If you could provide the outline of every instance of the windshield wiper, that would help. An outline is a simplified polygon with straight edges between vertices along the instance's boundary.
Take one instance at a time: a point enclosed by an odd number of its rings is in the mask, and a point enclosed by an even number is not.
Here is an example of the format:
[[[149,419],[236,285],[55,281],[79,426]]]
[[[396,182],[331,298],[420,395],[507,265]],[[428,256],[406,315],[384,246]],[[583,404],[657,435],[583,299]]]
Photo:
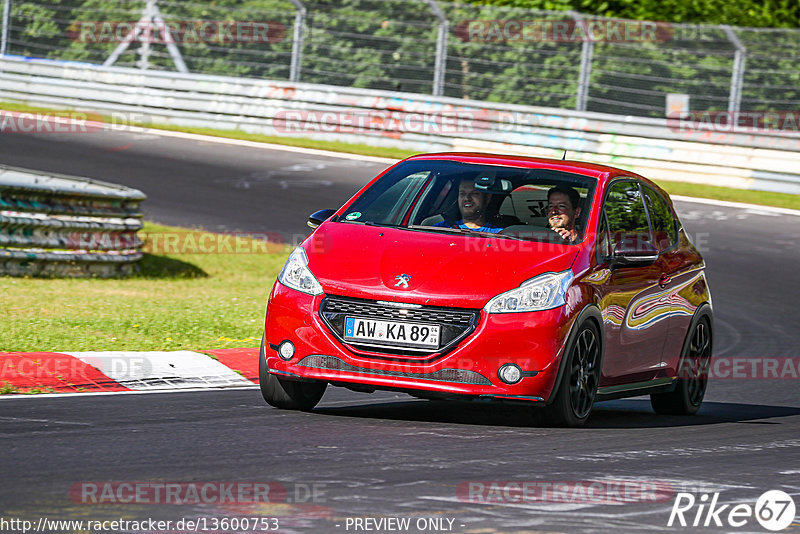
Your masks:
[[[485,233],[470,229],[440,226],[414,225],[410,225],[404,228],[416,230],[424,230],[437,232],[444,232],[461,234],[470,235],[485,235]]]
[[[400,226],[395,224],[384,223],[380,223],[372,221],[366,221],[362,223],[367,226],[381,227],[385,227],[400,228]]]
[[[432,231],[438,231],[450,233],[455,233],[463,235],[469,235],[483,237],[492,237],[511,240],[522,241],[529,241],[528,239],[522,238],[517,236],[499,233],[478,231],[473,229],[465,228],[458,228],[437,226],[409,225],[409,229]]]
[[[385,223],[379,223],[371,221],[339,221],[374,227],[394,228],[403,230],[420,231],[447,233],[484,237],[493,237],[512,240],[523,241],[528,241],[519,237],[497,233],[485,232],[467,228],[458,228],[442,226],[412,225],[405,226]]]

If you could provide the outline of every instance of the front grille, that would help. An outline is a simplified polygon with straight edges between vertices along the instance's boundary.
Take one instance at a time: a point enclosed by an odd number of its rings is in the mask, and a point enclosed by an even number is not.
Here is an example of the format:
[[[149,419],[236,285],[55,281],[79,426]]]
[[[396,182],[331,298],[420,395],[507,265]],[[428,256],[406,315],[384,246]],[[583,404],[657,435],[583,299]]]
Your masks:
[[[455,325],[469,327],[475,314],[475,310],[463,310],[459,309],[451,310],[440,308],[427,307],[419,308],[401,308],[390,306],[373,301],[354,299],[345,299],[338,297],[327,297],[325,301],[324,311],[330,313],[344,313],[351,316],[358,316],[367,318],[436,323]]]
[[[336,357],[320,355],[312,355],[304,358],[297,364],[298,366],[316,369],[332,370],[353,373],[400,377],[424,380],[447,382],[477,385],[491,385],[491,381],[477,372],[459,369],[443,369],[429,373],[414,373],[394,370],[372,369],[354,366]]]
[[[320,317],[341,342],[360,349],[373,350],[387,354],[412,356],[417,358],[421,355],[447,352],[459,341],[471,333],[477,323],[480,311],[471,309],[438,307],[434,306],[405,307],[401,304],[391,305],[372,300],[333,296],[329,296],[322,300],[320,308]],[[344,325],[346,317],[438,325],[440,329],[440,344],[435,350],[409,347],[396,347],[389,342],[371,341],[367,342],[348,340],[344,341]]]

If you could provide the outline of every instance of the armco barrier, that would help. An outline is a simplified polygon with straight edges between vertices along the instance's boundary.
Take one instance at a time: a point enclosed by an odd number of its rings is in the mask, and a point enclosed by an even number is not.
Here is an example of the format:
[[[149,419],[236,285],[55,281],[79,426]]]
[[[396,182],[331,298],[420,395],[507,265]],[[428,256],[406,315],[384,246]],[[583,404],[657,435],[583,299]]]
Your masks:
[[[569,158],[611,164],[657,179],[689,181],[749,189],[800,194],[800,134],[732,133],[708,130],[670,128],[666,119],[653,119],[434,97],[424,95],[249,79],[100,67],[92,65],[8,57],[0,60],[0,99],[20,101],[35,105],[100,112],[123,124],[129,119],[147,122],[239,130],[270,135],[306,137],[409,148],[413,150],[470,150],[526,154],[560,158],[566,149]],[[326,117],[360,114],[368,116],[367,126],[330,128]],[[468,128],[441,129],[435,114],[467,115],[471,121]],[[295,118],[290,128],[285,123],[287,112]]]
[[[135,262],[142,257],[141,249],[143,245],[136,233],[142,226],[139,205],[146,197],[141,191],[113,184],[82,178],[51,174],[0,166],[0,274],[19,276],[90,276],[109,277],[130,274]]]

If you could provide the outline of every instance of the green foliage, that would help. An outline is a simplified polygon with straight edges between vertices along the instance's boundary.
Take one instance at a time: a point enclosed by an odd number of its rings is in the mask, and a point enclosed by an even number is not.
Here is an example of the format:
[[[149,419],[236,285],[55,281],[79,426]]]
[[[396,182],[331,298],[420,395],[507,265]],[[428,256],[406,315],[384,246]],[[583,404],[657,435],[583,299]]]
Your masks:
[[[5,381],[4,381],[0,387],[0,395],[11,394],[15,394],[19,392],[19,389],[11,384]]]
[[[723,24],[746,27],[800,28],[800,4],[795,0],[741,0],[737,2],[725,0],[522,0],[466,0],[472,3],[478,4],[542,10],[573,10],[588,14],[609,17],[639,20],[667,21],[679,23],[710,24]]]
[[[444,95],[457,98],[571,109],[576,107],[582,56],[587,50],[582,40],[552,38],[511,38],[496,31],[506,22],[572,23],[571,9],[591,17],[612,17],[622,25],[621,19],[662,22],[656,40],[602,40],[592,43],[587,107],[589,111],[657,117],[664,117],[666,93],[689,94],[692,110],[728,110],[736,48],[721,28],[696,24],[726,24],[743,27],[733,30],[746,49],[741,110],[794,110],[800,103],[800,71],[797,67],[800,31],[748,29],[746,27],[800,28],[800,3],[796,0],[744,0],[740,3],[720,0],[470,0],[453,3],[438,2],[449,23]],[[422,0],[307,0],[300,82],[426,94],[432,93],[439,23],[436,17]],[[209,21],[236,22],[271,22],[270,39],[266,42],[179,39],[178,47],[190,72],[278,80],[289,80],[295,27],[295,9],[289,0],[158,0],[165,21],[184,25]],[[99,28],[92,32],[92,22],[105,21],[135,23],[142,15],[144,0],[53,0],[13,1],[9,54],[103,63],[118,46],[118,39],[96,38]],[[176,70],[163,41],[150,44],[149,69]],[[117,66],[140,67],[142,43],[134,43],[115,61]],[[470,23],[485,24],[485,33],[470,34]]]
[[[606,197],[605,209],[609,230],[612,236],[622,233],[643,233],[649,231],[648,221],[641,195],[637,186],[632,181],[615,184],[609,191]]]

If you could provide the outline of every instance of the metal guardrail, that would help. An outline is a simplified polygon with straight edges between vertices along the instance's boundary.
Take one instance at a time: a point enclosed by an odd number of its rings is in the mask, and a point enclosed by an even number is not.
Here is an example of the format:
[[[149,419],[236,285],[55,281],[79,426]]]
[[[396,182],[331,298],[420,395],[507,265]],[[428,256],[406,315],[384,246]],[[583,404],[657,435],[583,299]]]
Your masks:
[[[485,102],[402,93],[319,85],[163,72],[144,72],[127,68],[103,68],[86,64],[8,58],[0,60],[0,99],[22,101],[30,104],[95,111],[109,115],[133,116],[154,123],[208,127],[284,136],[307,137],[422,150],[471,150],[518,153],[560,158],[566,149],[570,158],[616,165],[656,179],[691,181],[716,185],[800,194],[800,135],[781,133],[730,133],[691,128],[681,131],[663,119],[625,116]],[[365,127],[351,128],[325,123],[331,113],[336,116],[365,115],[370,119]],[[442,117],[461,114],[469,119],[470,128],[442,131]],[[286,126],[288,113],[298,117],[293,129]],[[409,119],[423,128],[408,128]]]
[[[16,276],[59,276],[74,277],[87,276],[112,277],[130,274],[136,261],[142,258],[142,242],[136,234],[142,227],[139,205],[146,197],[141,191],[114,184],[88,179],[0,166],[0,274]]]

